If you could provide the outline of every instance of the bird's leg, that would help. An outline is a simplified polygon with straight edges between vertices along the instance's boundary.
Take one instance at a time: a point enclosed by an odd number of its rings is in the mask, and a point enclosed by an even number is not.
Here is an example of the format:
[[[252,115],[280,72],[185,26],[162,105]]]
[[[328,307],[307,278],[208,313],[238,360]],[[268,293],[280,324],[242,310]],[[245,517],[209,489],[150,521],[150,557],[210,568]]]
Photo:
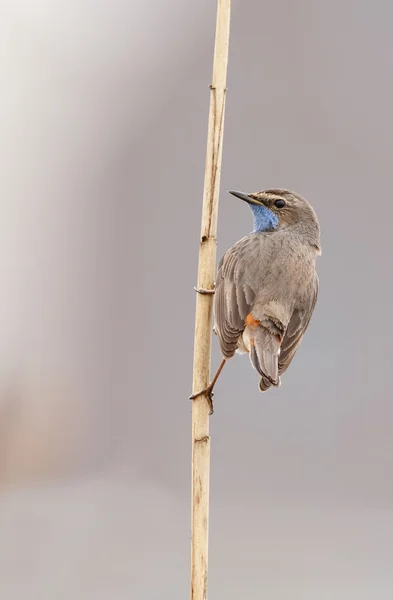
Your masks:
[[[210,290],[202,288],[198,288],[194,287],[194,290],[198,293],[202,295],[214,295],[215,293],[215,289]]]
[[[226,359],[223,359],[213,379],[207,388],[193,394],[188,399],[193,400],[202,394],[206,394],[209,404],[210,411],[210,415],[214,413],[213,407],[213,403],[212,399],[214,394],[213,393],[213,389],[217,381],[226,362]]]

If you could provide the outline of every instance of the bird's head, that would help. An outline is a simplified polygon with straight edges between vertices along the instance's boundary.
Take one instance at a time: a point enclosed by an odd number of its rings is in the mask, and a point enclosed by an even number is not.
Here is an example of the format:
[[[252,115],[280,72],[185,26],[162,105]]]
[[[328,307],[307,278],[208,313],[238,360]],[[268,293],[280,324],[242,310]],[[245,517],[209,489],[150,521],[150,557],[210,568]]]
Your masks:
[[[236,191],[230,191],[231,194],[243,200],[248,203],[253,213],[254,219],[254,232],[274,231],[299,224],[308,229],[319,237],[319,225],[317,217],[312,207],[303,197],[296,193],[285,189],[271,189],[263,191],[249,194]]]

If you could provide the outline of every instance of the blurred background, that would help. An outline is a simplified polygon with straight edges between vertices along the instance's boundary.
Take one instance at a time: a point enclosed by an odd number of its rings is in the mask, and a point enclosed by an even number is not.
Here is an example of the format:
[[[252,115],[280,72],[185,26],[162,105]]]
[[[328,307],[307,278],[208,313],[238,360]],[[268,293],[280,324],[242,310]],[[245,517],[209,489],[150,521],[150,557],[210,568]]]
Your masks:
[[[189,596],[191,417],[190,406],[196,277],[216,3],[204,0],[195,3],[123,1],[96,3],[85,0],[2,0],[0,24],[0,152],[0,594],[1,598],[154,600]],[[225,370],[217,386],[211,429],[212,442],[209,598],[257,600],[391,600],[393,596],[393,466],[391,349],[392,321],[391,181],[393,146],[391,109],[393,101],[391,21],[393,5],[387,2],[242,0],[233,3],[219,224],[219,255],[252,228],[251,213],[225,190],[255,191],[270,187],[286,187],[301,193],[313,204],[321,220],[323,253],[319,261],[320,297],[310,328],[281,388],[262,396],[258,391],[258,378],[246,358],[236,357]],[[221,359],[214,339],[213,369]]]

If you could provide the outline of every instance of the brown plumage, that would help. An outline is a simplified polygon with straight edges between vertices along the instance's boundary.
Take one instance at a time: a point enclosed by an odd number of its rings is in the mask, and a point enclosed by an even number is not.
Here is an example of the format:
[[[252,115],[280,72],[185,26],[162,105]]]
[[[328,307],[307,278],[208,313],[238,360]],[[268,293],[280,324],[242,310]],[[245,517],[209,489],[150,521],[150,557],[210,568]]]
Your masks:
[[[313,312],[318,294],[318,277],[315,269],[316,257],[321,254],[320,245],[320,228],[315,212],[306,200],[297,194],[286,190],[275,189],[253,194],[230,192],[248,203],[254,214],[254,232],[239,241],[225,253],[219,264],[217,276],[214,305],[215,329],[224,359],[230,359],[236,352],[248,352],[253,366],[261,376],[260,389],[264,391],[271,387],[280,385],[280,377],[289,366],[300,344]]]

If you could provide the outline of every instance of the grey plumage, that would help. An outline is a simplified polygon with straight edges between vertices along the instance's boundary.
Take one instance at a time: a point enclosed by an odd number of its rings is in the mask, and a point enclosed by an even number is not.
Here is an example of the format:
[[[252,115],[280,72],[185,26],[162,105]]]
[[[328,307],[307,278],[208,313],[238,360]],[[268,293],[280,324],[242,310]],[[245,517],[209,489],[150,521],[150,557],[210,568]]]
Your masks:
[[[280,377],[289,366],[299,346],[310,321],[318,296],[318,278],[315,268],[316,258],[320,253],[320,228],[315,212],[304,198],[287,190],[269,190],[253,194],[231,193],[248,202],[254,213],[255,231],[239,241],[225,253],[218,266],[214,304],[215,326],[223,357],[228,360],[237,352],[248,352],[253,366],[261,376],[260,385],[261,392],[280,384]]]

